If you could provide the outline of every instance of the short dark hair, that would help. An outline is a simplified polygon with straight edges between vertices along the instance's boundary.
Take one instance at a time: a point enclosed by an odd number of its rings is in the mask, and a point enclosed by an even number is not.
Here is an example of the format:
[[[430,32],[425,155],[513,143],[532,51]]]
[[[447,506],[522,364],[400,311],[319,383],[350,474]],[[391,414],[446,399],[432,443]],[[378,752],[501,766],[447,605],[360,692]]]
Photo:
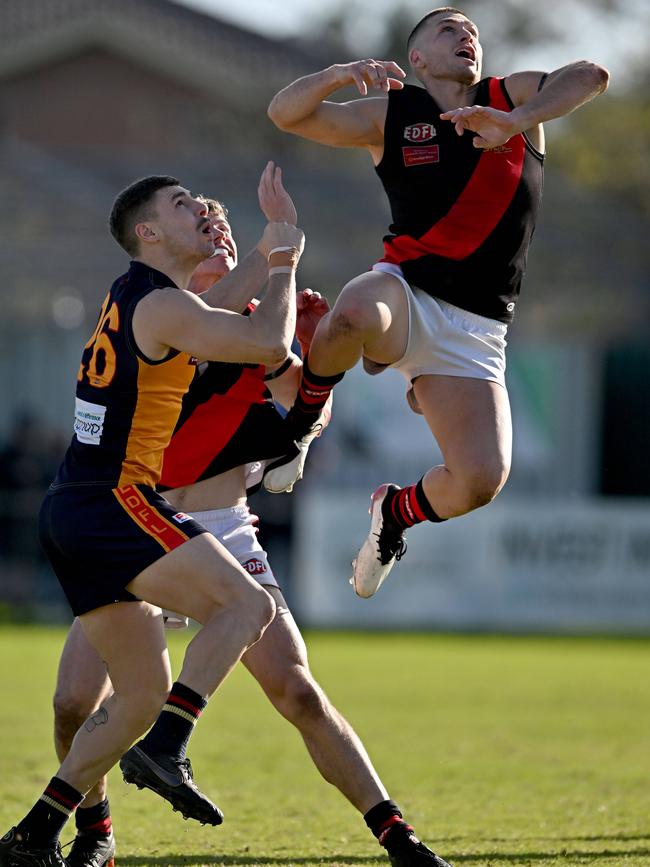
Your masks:
[[[465,13],[458,9],[453,7],[445,6],[447,7],[440,7],[432,10],[423,17],[415,26],[412,30],[407,39],[407,51],[409,50],[414,40],[420,31],[428,22],[432,18],[438,15],[446,13],[454,13],[462,15],[466,17]]]
[[[178,179],[171,176],[154,175],[142,178],[132,183],[117,196],[112,207],[109,219],[109,225],[111,233],[119,245],[131,256],[135,256],[139,251],[139,245],[134,230],[137,223],[156,215],[152,207],[152,201],[155,193],[164,187],[180,185]]]

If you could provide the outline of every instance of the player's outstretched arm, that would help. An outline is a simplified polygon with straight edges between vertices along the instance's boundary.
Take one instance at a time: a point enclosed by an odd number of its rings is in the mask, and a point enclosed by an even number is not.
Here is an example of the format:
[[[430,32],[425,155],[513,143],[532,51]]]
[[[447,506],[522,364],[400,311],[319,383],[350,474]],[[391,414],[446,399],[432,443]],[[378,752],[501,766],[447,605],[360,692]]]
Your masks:
[[[254,249],[230,272],[222,277],[201,296],[206,305],[240,313],[252,299],[259,295],[268,278],[268,250],[264,234]],[[297,213],[290,195],[283,186],[281,169],[270,160],[262,172],[258,187],[258,198],[261,209],[269,222],[286,222],[295,226],[297,222]]]
[[[206,305],[202,298],[190,292],[170,288],[151,292],[137,304],[133,317],[133,332],[137,346],[149,359],[159,360],[165,357],[171,347],[202,359],[273,365],[281,363],[288,356],[295,329],[296,310],[295,295],[295,270],[304,246],[304,235],[300,229],[285,223],[268,223],[259,248],[270,253],[267,259],[268,277],[266,294],[252,315],[247,316]],[[280,252],[272,252],[277,248],[286,248]]]
[[[386,94],[392,89],[402,88],[406,73],[394,62],[367,59],[345,64],[336,64],[321,71],[297,80],[276,94],[268,107],[268,115],[278,128],[326,145],[342,147],[377,147],[383,144],[383,130],[387,106]],[[363,99],[342,103],[328,101],[327,97],[347,85],[356,86]],[[368,97],[369,92],[382,95]]]
[[[298,292],[296,296],[297,315],[296,320],[296,337],[300,345],[303,360],[307,354],[317,326],[321,319],[330,309],[328,301],[319,294],[310,289],[305,289]],[[266,383],[275,401],[288,409],[293,405],[301,381],[302,361],[294,354],[290,359],[291,363],[282,365],[275,369],[267,367],[267,378]]]
[[[540,72],[523,72],[514,74],[506,78],[506,87],[515,107],[511,112],[504,112],[485,106],[471,106],[461,107],[441,114],[441,119],[449,121],[455,125],[456,131],[460,136],[467,130],[477,133],[473,143],[476,148],[492,147],[504,144],[515,134],[532,130],[547,121],[564,116],[608,89],[609,73],[603,66],[587,61],[577,61],[548,74],[540,88],[544,74]]]

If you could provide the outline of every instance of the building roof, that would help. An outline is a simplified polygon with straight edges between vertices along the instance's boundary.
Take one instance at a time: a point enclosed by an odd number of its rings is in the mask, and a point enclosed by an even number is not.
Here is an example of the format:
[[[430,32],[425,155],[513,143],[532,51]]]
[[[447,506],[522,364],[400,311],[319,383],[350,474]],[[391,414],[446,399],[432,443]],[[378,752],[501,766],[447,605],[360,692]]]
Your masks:
[[[90,46],[100,46],[128,57],[194,87],[210,91],[216,85],[223,91],[251,100],[251,79],[265,84],[265,92],[272,88],[277,89],[307,71],[311,71],[326,63],[324,59],[298,40],[273,40],[170,0],[0,0],[0,17],[2,21],[3,43],[0,53],[0,79],[9,78],[78,52]]]

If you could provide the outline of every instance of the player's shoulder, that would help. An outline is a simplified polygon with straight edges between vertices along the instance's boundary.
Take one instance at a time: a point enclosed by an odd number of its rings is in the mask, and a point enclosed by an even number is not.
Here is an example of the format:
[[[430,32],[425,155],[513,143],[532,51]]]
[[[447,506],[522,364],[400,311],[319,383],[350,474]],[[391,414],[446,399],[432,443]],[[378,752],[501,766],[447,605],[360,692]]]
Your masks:
[[[510,74],[504,77],[504,85],[512,101],[515,106],[521,105],[531,99],[541,88],[548,74],[543,71],[528,70]]]
[[[136,308],[139,318],[145,317],[157,321],[179,321],[186,314],[195,312],[197,308],[206,308],[205,303],[194,293],[171,286],[154,287],[137,302]]]
[[[420,84],[410,83],[404,83],[402,88],[391,89],[384,99],[390,102],[404,102],[414,100],[422,99],[427,97],[427,91],[425,87]]]

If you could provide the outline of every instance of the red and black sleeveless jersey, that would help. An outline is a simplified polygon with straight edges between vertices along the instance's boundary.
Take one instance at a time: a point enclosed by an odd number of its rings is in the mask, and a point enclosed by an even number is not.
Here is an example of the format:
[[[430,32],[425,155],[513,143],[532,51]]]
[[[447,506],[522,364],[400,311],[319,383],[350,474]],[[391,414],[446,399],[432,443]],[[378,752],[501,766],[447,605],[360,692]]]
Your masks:
[[[256,461],[263,461],[289,454],[294,447],[280,414],[275,407],[264,381],[265,366],[258,365],[218,362],[205,362],[199,365],[189,389],[183,400],[182,410],[170,444],[165,452],[159,489],[163,490],[185,486],[220,474],[235,467]]]
[[[196,370],[195,360],[186,353],[172,350],[166,358],[157,362],[146,359],[136,346],[132,331],[132,316],[137,303],[154,289],[175,286],[168,277],[140,262],[132,262],[128,272],[116,280],[103,303],[96,328],[83,351],[76,392],[74,435],[53,486],[103,484],[115,487],[139,483],[154,487],[159,478],[164,450],[169,442],[181,411],[182,401]]]
[[[474,149],[470,132],[458,136],[452,123],[440,120],[441,109],[424,88],[407,84],[403,90],[390,90],[386,121],[384,155],[376,170],[389,199],[392,217],[391,234],[384,237],[384,261],[400,266],[408,282],[432,295],[474,313],[504,322],[512,320],[542,194],[544,158],[523,133],[513,136],[505,145],[488,150]],[[502,78],[487,78],[479,82],[475,102],[508,112],[514,108]]]

